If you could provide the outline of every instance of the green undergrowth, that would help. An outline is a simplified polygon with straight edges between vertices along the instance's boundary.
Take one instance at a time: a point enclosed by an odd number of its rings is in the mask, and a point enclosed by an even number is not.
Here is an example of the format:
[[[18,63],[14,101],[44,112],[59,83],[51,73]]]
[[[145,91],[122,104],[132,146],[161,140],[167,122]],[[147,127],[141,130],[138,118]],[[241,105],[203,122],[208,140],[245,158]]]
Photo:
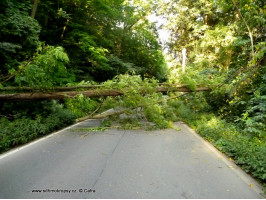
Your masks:
[[[58,101],[54,100],[50,101],[30,102],[17,102],[13,103],[7,102],[0,104],[1,108],[0,117],[0,153],[8,150],[11,148],[24,144],[33,140],[37,138],[58,130],[74,123],[77,118],[83,117],[92,113],[96,109],[100,102],[80,95],[76,98],[71,99],[67,99],[64,101]]]
[[[11,107],[16,108],[15,115],[1,115],[5,116],[0,118],[0,153],[8,150],[12,148],[26,143],[60,129],[74,123],[75,119],[75,115],[61,105],[55,101],[50,102],[43,102],[32,104],[25,104],[19,103]],[[32,111],[30,108],[38,105],[41,110],[36,110]],[[2,111],[5,111],[4,107],[8,110],[4,104]],[[24,113],[19,112],[23,109]]]
[[[0,152],[3,152],[11,148],[19,145],[24,144],[32,140],[50,133],[66,126],[74,123],[74,116],[67,110],[63,110],[57,113],[53,113],[46,117],[45,118],[41,117],[37,117],[37,119],[23,118],[12,121],[12,122],[4,118],[1,119],[0,124],[0,131],[1,129],[0,138]]]

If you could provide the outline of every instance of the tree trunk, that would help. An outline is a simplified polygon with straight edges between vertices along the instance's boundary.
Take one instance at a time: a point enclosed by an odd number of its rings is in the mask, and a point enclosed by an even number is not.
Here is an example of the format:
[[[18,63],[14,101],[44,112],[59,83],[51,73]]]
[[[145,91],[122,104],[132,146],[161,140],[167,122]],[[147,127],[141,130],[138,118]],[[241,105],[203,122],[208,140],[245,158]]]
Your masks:
[[[105,90],[95,89],[97,90],[76,91],[55,92],[45,92],[47,93],[41,92],[24,93],[6,94],[0,94],[0,101],[25,101],[32,100],[30,101],[37,100],[44,100],[59,99],[74,98],[81,94],[86,97],[95,97],[114,96],[118,96],[123,95],[123,91],[113,89]],[[156,92],[194,92],[185,86],[181,86],[179,87],[160,87],[156,88]],[[196,91],[210,91],[211,89],[207,87],[200,87],[195,90]]]
[[[182,53],[182,72],[185,73],[186,67],[186,48],[183,48]]]
[[[37,9],[39,1],[40,0],[32,0],[33,3],[31,12],[31,16],[34,20],[36,13]]]
[[[25,93],[7,94],[0,94],[0,100],[13,100],[18,101],[37,100],[44,100],[59,99],[74,98],[81,94],[86,97],[91,97],[110,96],[118,96],[124,94],[120,91],[116,90],[88,90],[86,91],[76,91],[56,92],[45,93],[39,92]]]
[[[41,91],[45,90],[52,91],[72,91],[80,89],[81,90],[90,89],[94,89],[104,87],[101,85],[82,85],[78,86],[74,86],[58,87],[48,88],[44,88],[22,87],[6,87],[0,88],[0,91],[31,91],[29,92],[37,91]]]

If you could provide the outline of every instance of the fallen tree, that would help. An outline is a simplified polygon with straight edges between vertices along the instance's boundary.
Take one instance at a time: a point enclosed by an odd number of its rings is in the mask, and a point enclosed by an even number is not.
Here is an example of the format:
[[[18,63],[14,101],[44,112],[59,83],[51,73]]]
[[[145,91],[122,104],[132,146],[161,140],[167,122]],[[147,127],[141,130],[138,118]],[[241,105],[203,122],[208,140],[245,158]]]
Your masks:
[[[75,121],[78,122],[84,121],[90,119],[102,119],[110,116],[119,115],[125,113],[127,109],[125,108],[117,108],[113,109],[110,109],[106,111],[105,111],[102,113],[95,115],[91,114],[93,115],[86,116],[78,119]]]
[[[103,85],[77,85],[79,86],[74,86],[56,87],[47,88],[29,87],[6,87],[0,88],[0,91],[12,91],[19,92],[23,91],[27,92],[40,91],[68,91],[79,90],[94,89],[104,87]]]
[[[11,93],[18,92],[42,92],[47,91],[51,92],[60,91],[69,91],[84,90],[95,89],[104,88],[104,85],[77,85],[75,86],[67,86],[49,87],[28,87],[24,86],[20,87],[0,87],[0,91]],[[186,87],[188,86],[184,84],[182,85],[177,85],[165,83],[159,83],[159,86],[162,87],[175,87],[177,88]],[[210,85],[202,84],[197,84],[197,87],[207,87]]]
[[[87,116],[77,119],[76,118],[76,122],[80,122],[90,119],[102,119],[110,116],[119,115],[124,113],[128,110],[125,108],[113,108],[103,112],[99,114],[94,115],[99,109],[101,106],[97,108],[94,112]],[[170,97],[169,97],[165,100],[169,101],[174,99],[179,98],[182,96],[186,95],[188,93],[184,93],[178,96]],[[134,110],[141,108],[142,107],[136,107]],[[158,101],[158,103],[160,103],[163,101]]]
[[[3,101],[27,101],[32,100],[30,101],[39,100],[44,100],[59,99],[74,98],[81,94],[86,97],[97,97],[114,96],[118,96],[123,95],[123,92],[119,90],[113,89],[95,89],[93,90],[75,91],[53,92],[32,92],[22,93],[4,94],[0,94],[0,100]],[[177,87],[160,87],[156,88],[156,92],[184,92],[205,91],[209,91],[212,90],[208,87],[199,87],[194,90],[189,89],[187,86],[179,86]],[[145,90],[142,92],[145,93]]]

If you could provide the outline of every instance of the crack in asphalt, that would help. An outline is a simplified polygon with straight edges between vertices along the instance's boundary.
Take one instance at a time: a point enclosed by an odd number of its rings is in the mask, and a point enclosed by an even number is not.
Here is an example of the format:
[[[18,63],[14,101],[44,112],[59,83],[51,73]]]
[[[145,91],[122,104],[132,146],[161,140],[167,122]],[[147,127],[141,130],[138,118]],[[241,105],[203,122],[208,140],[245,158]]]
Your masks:
[[[95,186],[100,179],[103,173],[106,168],[109,161],[113,155],[118,146],[123,138],[126,132],[125,130],[123,134],[124,135],[122,135],[117,143],[109,157],[107,159],[104,166],[101,171],[100,175],[99,176],[94,183],[92,187],[93,190]]]

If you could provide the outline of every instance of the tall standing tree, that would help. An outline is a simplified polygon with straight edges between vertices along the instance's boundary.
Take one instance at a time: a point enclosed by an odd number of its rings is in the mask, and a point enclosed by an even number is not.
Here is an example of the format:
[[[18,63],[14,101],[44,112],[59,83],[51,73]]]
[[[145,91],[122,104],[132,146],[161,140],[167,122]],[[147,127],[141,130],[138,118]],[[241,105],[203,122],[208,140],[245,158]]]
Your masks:
[[[121,0],[94,0],[90,1],[84,0],[64,0],[56,2],[49,0],[42,0],[39,4],[36,18],[42,26],[42,30],[40,38],[48,44],[53,45],[62,45],[66,50],[70,58],[70,65],[74,73],[77,74],[78,80],[89,79],[93,79],[97,81],[102,81],[113,77],[118,74],[130,71],[134,71],[145,76],[153,76],[161,79],[165,79],[165,70],[166,66],[161,51],[161,47],[157,39],[158,36],[152,24],[148,22],[146,18],[152,10],[150,4],[139,1],[134,2]]]
[[[23,2],[16,0],[4,0],[0,2],[0,39],[0,73],[2,77],[2,80],[6,80],[4,76],[17,70],[18,66],[26,59],[28,59],[34,54],[35,50],[39,43],[39,39],[40,27],[37,21],[30,17],[29,13],[31,6],[30,1],[23,1]]]
[[[35,18],[35,16],[36,14],[39,1],[40,0],[32,0],[32,4],[31,17],[34,18]]]

